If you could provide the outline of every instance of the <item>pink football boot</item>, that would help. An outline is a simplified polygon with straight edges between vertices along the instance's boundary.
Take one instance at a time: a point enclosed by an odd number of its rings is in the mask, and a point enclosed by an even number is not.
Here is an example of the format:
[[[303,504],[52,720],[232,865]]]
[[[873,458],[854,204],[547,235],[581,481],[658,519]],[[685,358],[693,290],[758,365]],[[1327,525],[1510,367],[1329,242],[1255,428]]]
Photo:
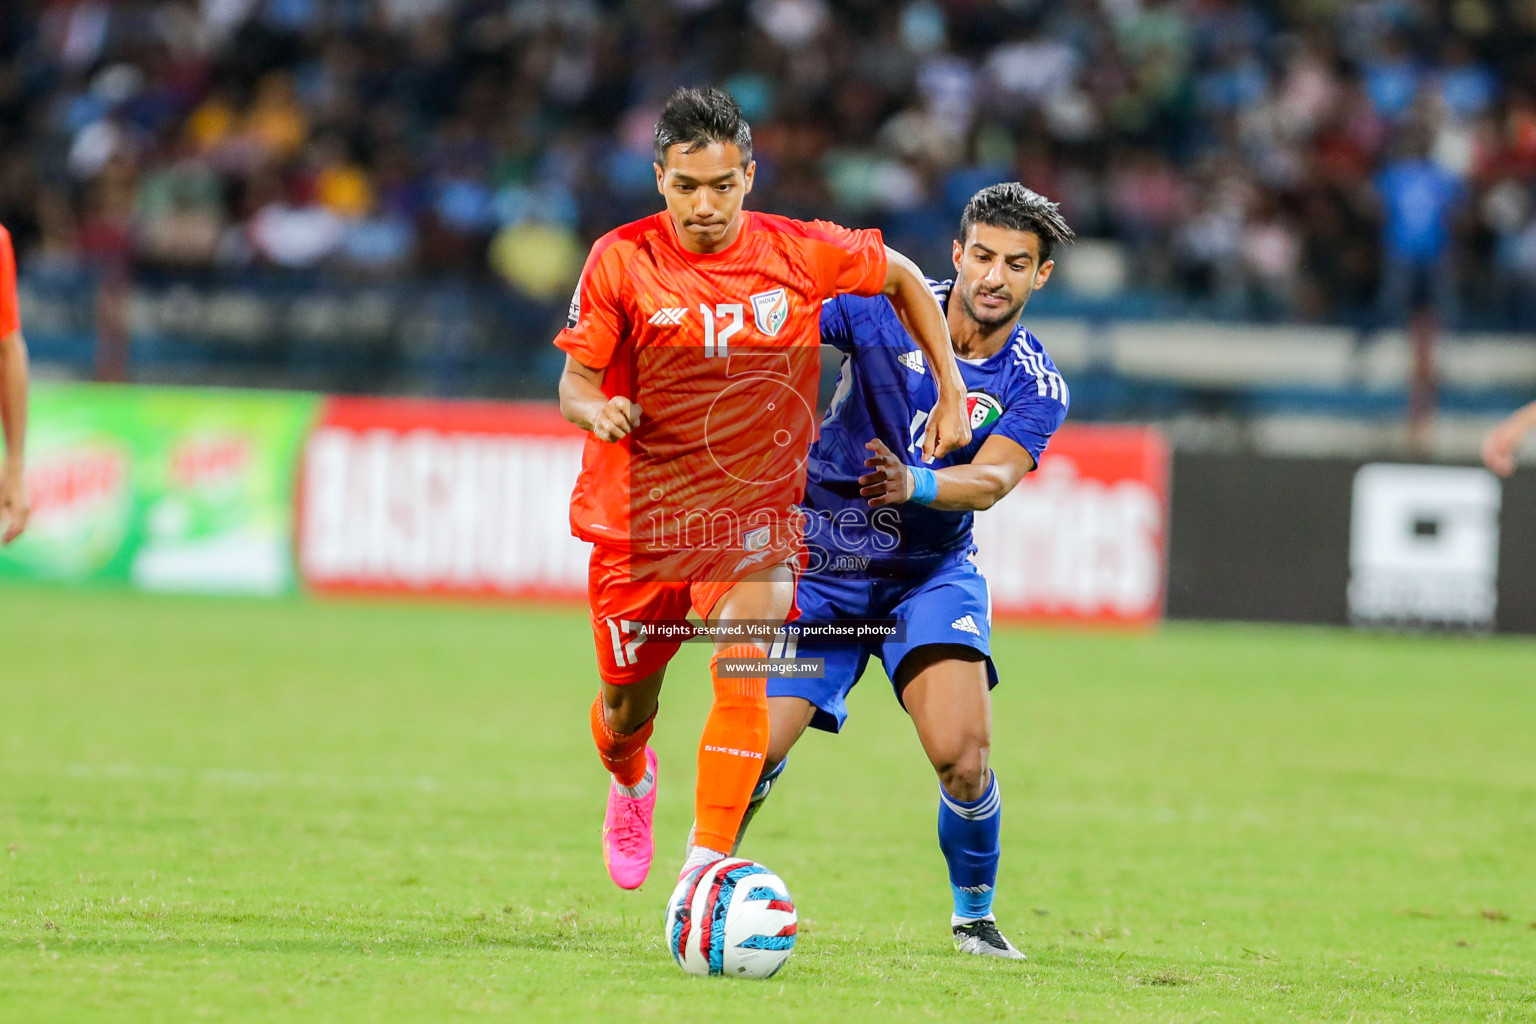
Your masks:
[[[603,830],[603,846],[604,860],[611,878],[620,888],[631,890],[639,887],[647,877],[654,856],[653,822],[656,799],[657,759],[653,749],[646,747],[647,768],[653,780],[651,791],[643,797],[629,797],[622,794],[616,781],[611,782]]]

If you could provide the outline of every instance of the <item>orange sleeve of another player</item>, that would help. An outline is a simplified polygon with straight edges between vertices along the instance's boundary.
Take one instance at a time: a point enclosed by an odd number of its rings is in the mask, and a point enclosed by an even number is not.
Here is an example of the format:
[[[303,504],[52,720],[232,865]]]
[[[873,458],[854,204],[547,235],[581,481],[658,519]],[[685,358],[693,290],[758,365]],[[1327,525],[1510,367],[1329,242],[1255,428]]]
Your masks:
[[[555,345],[580,363],[595,370],[607,367],[622,337],[626,321],[621,300],[622,270],[622,254],[611,235],[598,240],[590,252],[570,305],[567,326],[556,336]]]
[[[9,232],[0,226],[0,338],[6,337],[20,329],[20,322],[17,295],[17,274],[13,248]]]
[[[830,222],[814,221],[803,224],[805,246],[824,299],[840,294],[874,295],[882,291],[887,273],[887,261],[882,233],[876,229],[852,230]]]

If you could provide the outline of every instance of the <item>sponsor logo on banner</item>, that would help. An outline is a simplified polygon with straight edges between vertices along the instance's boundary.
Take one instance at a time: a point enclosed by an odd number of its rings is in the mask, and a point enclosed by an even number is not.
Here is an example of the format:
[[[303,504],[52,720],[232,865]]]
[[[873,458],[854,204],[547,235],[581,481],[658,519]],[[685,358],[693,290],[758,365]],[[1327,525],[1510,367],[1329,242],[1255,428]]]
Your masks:
[[[21,541],[4,552],[9,568],[41,579],[86,580],[114,561],[131,530],[133,499],[131,484],[131,451],[114,437],[97,436],[52,449],[39,445],[26,474],[32,509],[30,524]]]
[[[1161,436],[1148,429],[1079,426],[1062,430],[1043,458],[1040,469],[1026,477],[1005,500],[975,516],[976,562],[988,576],[995,615],[1114,624],[1147,624],[1161,617],[1165,597],[1168,476],[1169,454]]]
[[[34,529],[47,529],[56,523],[67,522],[92,515],[102,506],[112,506],[123,499],[126,493],[128,458],[122,450],[110,442],[51,452],[36,461],[27,475]]]
[[[528,410],[513,406],[335,399],[308,443],[302,471],[299,561],[306,583],[319,590],[382,591],[511,596],[533,593],[584,594],[586,584],[586,546],[569,535],[569,501],[580,463],[581,437],[551,409]],[[473,411],[473,423],[455,409]],[[541,429],[527,430],[530,415]]]
[[[243,431],[193,421],[180,436],[167,436],[164,477],[144,507],[142,543],[133,560],[129,576],[136,587],[150,591],[223,593],[278,594],[292,589],[291,524],[279,525],[251,512],[262,496],[286,514],[289,510],[271,467],[262,468],[263,435],[254,429]]]
[[[184,440],[172,454],[169,469],[169,482],[176,487],[191,488],[203,486],[217,486],[237,479],[252,460],[253,443],[250,438],[237,434],[215,434],[210,436],[194,436]]]
[[[1369,464],[1360,469],[1354,479],[1351,515],[1349,613],[1358,625],[1492,630],[1497,609],[1498,523],[1502,490],[1496,477],[1481,468],[1409,465]]]

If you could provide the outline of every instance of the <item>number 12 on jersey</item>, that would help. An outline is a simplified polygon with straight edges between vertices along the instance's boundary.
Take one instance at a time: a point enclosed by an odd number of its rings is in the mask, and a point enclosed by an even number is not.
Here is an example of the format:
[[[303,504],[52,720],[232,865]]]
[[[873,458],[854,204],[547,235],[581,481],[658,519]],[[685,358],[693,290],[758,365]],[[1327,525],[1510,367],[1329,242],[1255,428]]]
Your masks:
[[[704,349],[706,357],[726,357],[729,338],[743,326],[744,306],[740,303],[721,303],[712,308],[707,304],[701,304],[700,308],[704,322]]]

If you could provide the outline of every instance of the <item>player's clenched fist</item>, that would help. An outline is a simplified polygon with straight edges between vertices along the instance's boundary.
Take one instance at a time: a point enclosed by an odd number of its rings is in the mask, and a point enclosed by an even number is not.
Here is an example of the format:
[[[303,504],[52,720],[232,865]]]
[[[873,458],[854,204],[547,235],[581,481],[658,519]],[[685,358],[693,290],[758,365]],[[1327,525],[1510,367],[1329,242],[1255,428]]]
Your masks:
[[[638,427],[642,412],[641,407],[623,396],[614,396],[607,401],[593,421],[592,431],[601,441],[616,442]]]
[[[922,449],[924,462],[930,462],[970,443],[972,434],[965,393],[962,389],[957,395],[942,394],[933,410],[923,437]]]

